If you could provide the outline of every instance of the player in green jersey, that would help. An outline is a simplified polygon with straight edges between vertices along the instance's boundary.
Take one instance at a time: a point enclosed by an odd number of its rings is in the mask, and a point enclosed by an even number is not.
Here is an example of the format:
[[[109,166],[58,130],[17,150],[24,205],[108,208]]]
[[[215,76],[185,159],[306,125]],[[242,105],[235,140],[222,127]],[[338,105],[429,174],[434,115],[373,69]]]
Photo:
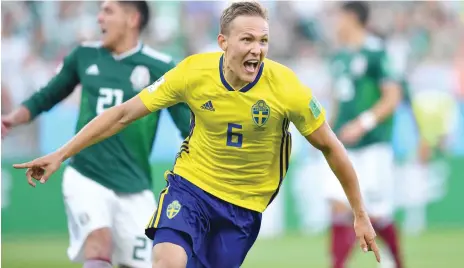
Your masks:
[[[359,177],[361,190],[366,202],[367,208],[377,233],[386,243],[395,259],[397,268],[402,267],[398,246],[396,231],[392,221],[393,213],[393,149],[390,143],[392,132],[393,114],[401,99],[401,87],[391,72],[385,47],[381,39],[370,34],[366,28],[369,12],[367,4],[363,2],[346,2],[341,5],[338,17],[338,35],[342,47],[334,54],[330,65],[333,81],[334,110],[330,121],[334,131],[347,149],[351,159]],[[342,188],[329,169],[324,175],[327,179],[326,196],[330,202],[332,213],[332,237],[331,244],[332,268],[343,268],[355,241],[355,234],[351,228],[353,221],[349,206]]]
[[[68,220],[70,239],[68,255],[72,261],[84,262],[84,267],[110,267],[114,264],[124,267],[151,267],[151,244],[144,234],[145,223],[156,208],[155,199],[151,189],[151,175],[149,159],[158,124],[160,112],[156,112],[133,123],[120,133],[88,148],[72,158],[64,173],[63,184],[63,192]],[[71,94],[79,83],[82,87],[80,110],[76,132],[98,115],[110,107],[118,105],[134,97],[145,87],[158,79],[174,66],[173,60],[167,55],[161,53],[139,42],[140,31],[147,25],[149,18],[149,7],[145,1],[107,1],[102,4],[98,17],[102,33],[102,42],[85,43],[77,47],[65,58],[55,77],[43,88],[28,99],[16,110],[2,118],[2,129],[14,127],[32,121],[41,113],[50,109]],[[185,104],[169,107],[169,112],[184,138],[189,134],[190,111]]]

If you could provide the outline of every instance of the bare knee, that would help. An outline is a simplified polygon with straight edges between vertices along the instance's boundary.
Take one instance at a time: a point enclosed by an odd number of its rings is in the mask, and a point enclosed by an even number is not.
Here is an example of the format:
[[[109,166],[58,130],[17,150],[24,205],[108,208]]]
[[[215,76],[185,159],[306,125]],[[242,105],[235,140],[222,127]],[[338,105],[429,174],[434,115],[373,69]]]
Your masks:
[[[185,268],[187,264],[187,255],[184,249],[180,246],[170,243],[158,243],[153,248],[153,261],[152,268]]]
[[[84,251],[84,255],[86,260],[92,259],[111,260],[112,250],[112,243],[111,230],[108,228],[102,228],[91,232],[88,236],[85,242]]]

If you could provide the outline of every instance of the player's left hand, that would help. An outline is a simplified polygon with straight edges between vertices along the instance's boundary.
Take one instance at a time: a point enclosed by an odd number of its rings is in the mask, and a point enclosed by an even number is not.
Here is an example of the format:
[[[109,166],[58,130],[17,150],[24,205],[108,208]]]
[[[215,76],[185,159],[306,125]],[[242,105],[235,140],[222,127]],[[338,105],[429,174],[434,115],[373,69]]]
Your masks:
[[[340,141],[345,144],[350,145],[354,144],[359,141],[366,131],[358,120],[353,120],[342,127],[339,134]]]
[[[368,216],[367,213],[362,214],[364,215],[356,216],[354,220],[354,227],[357,239],[359,240],[361,249],[363,250],[363,252],[373,251],[378,262],[380,263],[380,256],[379,249],[375,241],[376,234]]]
[[[29,184],[35,188],[36,184],[33,180],[38,180],[42,184],[46,182],[52,174],[56,172],[59,168],[62,162],[62,157],[56,152],[45,156],[26,163],[18,164],[14,164],[13,167],[17,169],[23,169],[27,168],[26,175]]]

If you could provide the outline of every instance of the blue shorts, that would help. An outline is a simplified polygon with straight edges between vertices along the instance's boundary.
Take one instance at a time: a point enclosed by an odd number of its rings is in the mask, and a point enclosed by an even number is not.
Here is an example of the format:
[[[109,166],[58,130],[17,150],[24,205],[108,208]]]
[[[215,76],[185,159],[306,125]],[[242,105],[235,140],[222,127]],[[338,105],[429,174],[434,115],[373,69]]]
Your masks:
[[[243,208],[224,201],[204,191],[178,175],[170,174],[167,178],[168,183],[166,188],[161,192],[158,209],[151,220],[145,231],[146,235],[153,240],[154,245],[165,242],[176,244],[184,248],[188,257],[187,268],[231,268],[240,267],[258,235],[260,229],[262,213]]]

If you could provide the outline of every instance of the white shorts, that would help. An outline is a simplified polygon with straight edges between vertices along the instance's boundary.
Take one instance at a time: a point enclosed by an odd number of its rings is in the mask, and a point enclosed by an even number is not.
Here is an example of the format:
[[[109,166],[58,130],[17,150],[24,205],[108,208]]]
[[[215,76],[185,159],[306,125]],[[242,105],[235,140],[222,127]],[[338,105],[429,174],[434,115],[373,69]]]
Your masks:
[[[84,262],[84,243],[88,235],[95,230],[107,227],[112,230],[113,250],[112,265],[124,265],[136,268],[146,268],[151,267],[151,257],[152,247],[151,242],[144,234],[145,226],[156,208],[156,202],[153,193],[148,190],[133,194],[118,194],[79,173],[74,168],[67,166],[64,172],[62,188],[66,210],[70,240],[70,244],[67,252],[70,259],[75,262]]]
[[[356,150],[348,150],[348,154],[358,176],[362,196],[367,210],[370,216],[375,217],[392,217],[394,212],[394,160],[393,151],[390,144],[375,144]],[[349,204],[344,191],[339,181],[330,168],[325,162],[325,168],[321,169],[325,180],[325,194],[327,199],[339,201]]]

